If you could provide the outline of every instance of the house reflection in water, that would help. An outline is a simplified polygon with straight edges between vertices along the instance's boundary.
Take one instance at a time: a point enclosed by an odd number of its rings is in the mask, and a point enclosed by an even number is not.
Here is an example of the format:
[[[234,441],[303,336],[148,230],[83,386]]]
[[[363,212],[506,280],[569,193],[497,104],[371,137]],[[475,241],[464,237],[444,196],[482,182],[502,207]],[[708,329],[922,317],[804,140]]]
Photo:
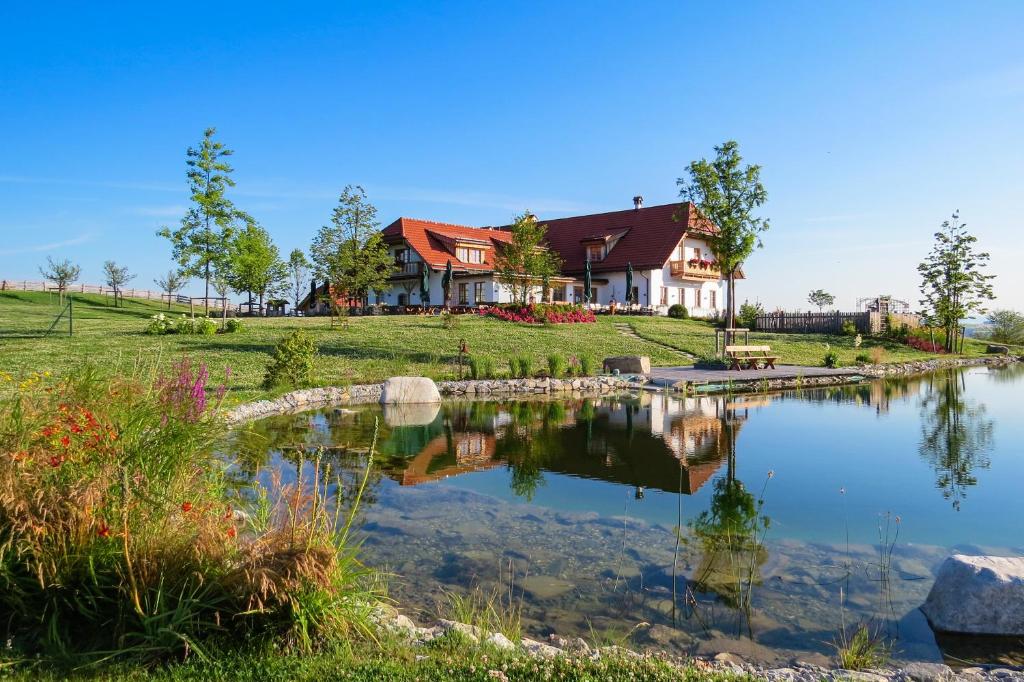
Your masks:
[[[390,457],[383,468],[387,475],[402,485],[415,485],[502,466],[518,471],[544,472],[619,483],[636,488],[638,497],[647,489],[693,494],[708,482],[732,452],[727,425],[732,425],[733,438],[751,410],[769,403],[764,395],[745,398],[695,397],[691,398],[645,393],[635,397],[584,399],[565,401],[525,401],[456,403],[446,404],[431,425],[424,427],[432,435],[423,447],[402,457]],[[392,430],[391,438],[404,439],[399,428]]]

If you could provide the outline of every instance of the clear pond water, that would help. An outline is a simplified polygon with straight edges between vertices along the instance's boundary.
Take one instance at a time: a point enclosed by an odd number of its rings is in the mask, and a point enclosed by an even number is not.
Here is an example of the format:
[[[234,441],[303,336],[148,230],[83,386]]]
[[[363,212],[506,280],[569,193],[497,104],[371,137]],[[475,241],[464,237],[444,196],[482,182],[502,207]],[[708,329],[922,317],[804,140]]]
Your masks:
[[[556,633],[685,653],[733,651],[757,661],[819,660],[828,655],[841,628],[863,623],[895,645],[894,656],[904,660],[1016,660],[1019,644],[935,637],[919,611],[940,561],[952,552],[1024,555],[1024,414],[1020,408],[1024,376],[1019,365],[1003,369],[980,368],[858,385],[782,393],[690,398],[648,393],[588,399],[455,402],[384,413],[378,406],[332,409],[264,420],[236,434],[235,446],[240,468],[247,476],[295,478],[299,466],[309,472],[316,452],[351,481],[362,473],[376,424],[379,432],[371,486],[357,517],[365,562],[390,572],[389,591],[406,613],[423,620],[435,618],[451,593],[497,589],[522,607],[525,630],[534,636]]]

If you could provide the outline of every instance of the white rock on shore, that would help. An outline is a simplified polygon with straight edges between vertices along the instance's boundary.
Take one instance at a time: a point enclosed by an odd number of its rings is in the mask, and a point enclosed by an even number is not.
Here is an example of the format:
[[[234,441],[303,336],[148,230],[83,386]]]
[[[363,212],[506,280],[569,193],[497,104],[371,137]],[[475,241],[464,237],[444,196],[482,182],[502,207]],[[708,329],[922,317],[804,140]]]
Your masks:
[[[1024,558],[1010,557],[952,555],[942,564],[922,610],[936,630],[947,632],[995,635],[1024,635]]]

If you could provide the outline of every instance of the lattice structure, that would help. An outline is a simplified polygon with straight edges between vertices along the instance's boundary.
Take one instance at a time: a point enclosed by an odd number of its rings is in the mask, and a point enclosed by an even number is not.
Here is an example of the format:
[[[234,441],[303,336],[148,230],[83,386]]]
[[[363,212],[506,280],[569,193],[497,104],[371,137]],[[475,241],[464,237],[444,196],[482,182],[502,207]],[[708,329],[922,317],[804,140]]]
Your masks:
[[[858,299],[857,306],[859,311],[874,312],[878,313],[884,316],[890,314],[907,314],[911,313],[911,306],[907,301],[896,299],[888,295],[879,295],[872,297],[867,297]]]

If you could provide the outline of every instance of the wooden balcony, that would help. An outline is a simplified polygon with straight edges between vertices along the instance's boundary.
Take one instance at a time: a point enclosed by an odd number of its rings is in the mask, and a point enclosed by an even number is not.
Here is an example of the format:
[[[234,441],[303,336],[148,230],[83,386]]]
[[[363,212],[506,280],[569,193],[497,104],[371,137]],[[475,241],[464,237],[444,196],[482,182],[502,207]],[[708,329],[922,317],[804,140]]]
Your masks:
[[[423,270],[424,263],[421,261],[406,262],[402,261],[396,261],[395,266],[395,270],[390,277],[393,279],[398,279],[414,277],[419,277]]]
[[[670,276],[676,279],[701,280],[709,280],[716,281],[721,278],[721,271],[715,266],[708,265],[692,264],[688,261],[676,260],[678,261],[670,261]]]

